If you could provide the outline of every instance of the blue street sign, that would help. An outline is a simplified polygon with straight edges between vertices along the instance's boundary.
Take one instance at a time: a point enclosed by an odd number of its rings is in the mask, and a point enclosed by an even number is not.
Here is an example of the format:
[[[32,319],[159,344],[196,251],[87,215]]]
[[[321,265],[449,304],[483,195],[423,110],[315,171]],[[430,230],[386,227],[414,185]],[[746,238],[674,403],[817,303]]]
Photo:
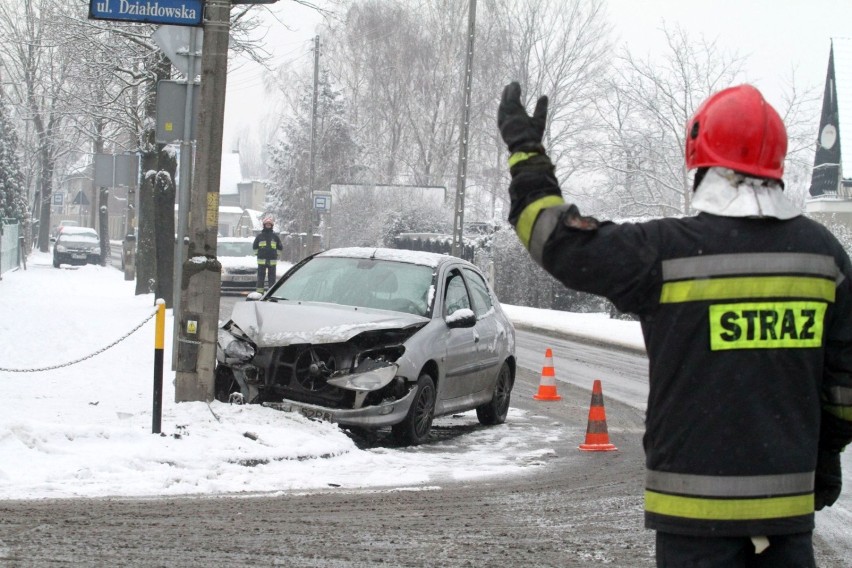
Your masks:
[[[202,14],[203,0],[90,0],[89,18],[93,19],[125,21],[190,26],[202,26]]]

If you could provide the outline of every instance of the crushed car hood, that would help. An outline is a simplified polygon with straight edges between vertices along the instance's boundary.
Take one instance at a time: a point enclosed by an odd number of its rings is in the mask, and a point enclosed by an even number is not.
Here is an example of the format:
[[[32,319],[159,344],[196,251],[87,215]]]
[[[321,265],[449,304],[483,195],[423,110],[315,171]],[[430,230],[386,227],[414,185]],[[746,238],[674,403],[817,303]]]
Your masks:
[[[302,343],[320,344],[344,342],[365,331],[405,328],[414,325],[423,325],[428,322],[427,318],[416,315],[323,303],[248,301],[235,304],[231,319],[258,347],[274,347]]]

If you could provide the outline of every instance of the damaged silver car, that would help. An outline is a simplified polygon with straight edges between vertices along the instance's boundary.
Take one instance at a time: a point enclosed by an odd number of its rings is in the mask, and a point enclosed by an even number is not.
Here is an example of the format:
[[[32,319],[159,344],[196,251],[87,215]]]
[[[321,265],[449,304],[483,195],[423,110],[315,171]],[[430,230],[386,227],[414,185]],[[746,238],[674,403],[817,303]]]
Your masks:
[[[216,399],[238,403],[257,403],[354,428],[373,429],[390,426],[394,437],[404,444],[418,444],[427,439],[435,416],[475,409],[479,421],[486,425],[502,424],[506,418],[515,376],[514,329],[480,271],[472,264],[455,257],[424,252],[369,248],[342,248],[322,252],[295,265],[264,295],[251,294],[246,302],[235,304],[231,319],[219,329],[216,376]]]

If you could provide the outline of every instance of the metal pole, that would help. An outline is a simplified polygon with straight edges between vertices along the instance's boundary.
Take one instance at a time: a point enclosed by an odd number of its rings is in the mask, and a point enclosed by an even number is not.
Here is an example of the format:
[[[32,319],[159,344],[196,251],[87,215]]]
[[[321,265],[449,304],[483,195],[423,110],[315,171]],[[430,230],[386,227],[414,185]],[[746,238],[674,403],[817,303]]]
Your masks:
[[[472,62],[474,49],[476,0],[469,0],[469,13],[467,46],[467,56],[465,62],[465,73],[462,106],[462,121],[460,133],[460,142],[456,194],[454,214],[454,224],[452,250],[452,255],[461,258],[464,215],[465,188],[466,178],[471,95],[472,71]]]
[[[157,310],[155,330],[154,373],[153,396],[152,423],[152,433],[157,434],[161,433],[162,401],[163,377],[163,359],[164,339],[165,317],[165,302],[162,298],[156,299]]]
[[[315,36],[314,45],[314,68],[311,123],[310,140],[309,175],[309,192],[306,215],[307,223],[307,243],[306,256],[313,254],[313,234],[314,230],[313,199],[315,171],[316,126],[317,118],[318,83],[319,61],[319,36]]]
[[[184,256],[187,240],[188,214],[190,206],[190,194],[192,171],[192,145],[193,135],[191,131],[192,117],[194,112],[193,99],[193,90],[196,73],[195,63],[197,56],[197,28],[190,28],[186,83],[187,84],[185,105],[184,132],[180,147],[180,174],[178,192],[178,224],[175,245],[173,283],[173,301],[172,306],[174,315],[180,314],[182,280]],[[176,370],[177,364],[179,329],[180,322],[178,317],[173,317],[173,330],[172,370]]]

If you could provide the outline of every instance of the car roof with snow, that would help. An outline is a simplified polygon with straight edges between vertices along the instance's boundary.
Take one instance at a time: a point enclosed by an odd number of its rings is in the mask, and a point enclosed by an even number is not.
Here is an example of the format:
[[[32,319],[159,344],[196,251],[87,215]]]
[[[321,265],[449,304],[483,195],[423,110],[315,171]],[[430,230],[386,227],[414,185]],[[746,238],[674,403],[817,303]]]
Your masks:
[[[372,259],[401,262],[432,267],[437,267],[443,262],[454,260],[469,264],[461,259],[444,254],[421,251],[368,247],[350,247],[346,248],[332,249],[318,254],[317,257],[343,257]]]

